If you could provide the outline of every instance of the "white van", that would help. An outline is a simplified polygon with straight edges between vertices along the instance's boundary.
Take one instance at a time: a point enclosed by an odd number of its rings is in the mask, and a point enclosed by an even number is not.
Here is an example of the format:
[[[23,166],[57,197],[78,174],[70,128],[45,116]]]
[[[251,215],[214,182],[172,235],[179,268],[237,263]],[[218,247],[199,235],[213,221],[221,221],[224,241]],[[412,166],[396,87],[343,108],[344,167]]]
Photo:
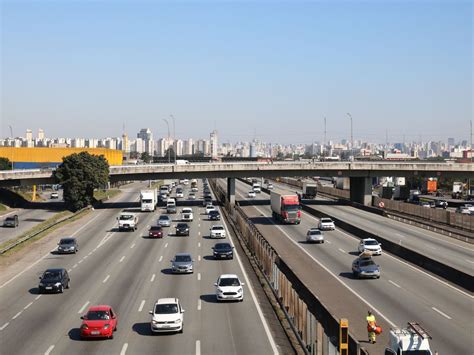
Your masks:
[[[261,193],[261,188],[260,184],[256,183],[253,183],[252,188],[252,190],[256,193]]]
[[[170,206],[176,206],[176,200],[173,198],[168,198],[167,201],[167,207]]]

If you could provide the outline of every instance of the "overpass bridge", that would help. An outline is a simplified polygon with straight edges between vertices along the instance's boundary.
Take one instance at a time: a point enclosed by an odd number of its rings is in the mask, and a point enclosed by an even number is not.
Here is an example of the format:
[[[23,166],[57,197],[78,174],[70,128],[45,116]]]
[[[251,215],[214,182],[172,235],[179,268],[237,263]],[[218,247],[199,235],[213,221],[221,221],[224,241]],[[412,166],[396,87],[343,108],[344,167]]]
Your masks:
[[[370,204],[372,188],[371,178],[381,176],[399,176],[410,177],[414,176],[427,177],[443,177],[474,178],[474,163],[464,163],[466,164],[421,161],[417,162],[359,162],[293,162],[279,161],[274,163],[264,162],[227,162],[195,163],[179,165],[171,164],[126,165],[110,167],[110,182],[166,179],[195,178],[228,178],[228,194],[232,197],[235,193],[235,178],[250,177],[263,177],[274,178],[280,176],[312,176],[349,177],[351,182],[351,200],[365,204]],[[0,186],[13,186],[43,184],[54,184],[53,169],[35,169],[33,170],[0,171]]]

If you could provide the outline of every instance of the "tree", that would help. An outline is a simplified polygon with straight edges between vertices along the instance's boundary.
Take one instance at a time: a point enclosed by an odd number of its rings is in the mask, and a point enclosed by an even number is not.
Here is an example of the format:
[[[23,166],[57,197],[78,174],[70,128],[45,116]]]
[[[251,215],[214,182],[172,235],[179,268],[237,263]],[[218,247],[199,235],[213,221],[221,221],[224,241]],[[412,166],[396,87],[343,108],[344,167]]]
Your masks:
[[[10,170],[12,167],[12,165],[8,158],[0,157],[0,170]]]
[[[153,159],[151,155],[149,153],[145,152],[144,151],[141,155],[140,159],[146,163],[150,163]]]
[[[174,161],[174,150],[173,146],[169,146],[169,147],[165,152],[164,157],[168,158],[168,156],[171,161]]]
[[[93,202],[93,195],[94,189],[102,187],[108,182],[109,176],[109,166],[107,161],[102,154],[101,156],[92,155],[86,152],[82,152],[77,154],[73,154],[63,158],[63,163],[55,170],[54,175],[55,181],[63,186],[63,192],[64,200],[68,209],[75,211],[85,207]]]

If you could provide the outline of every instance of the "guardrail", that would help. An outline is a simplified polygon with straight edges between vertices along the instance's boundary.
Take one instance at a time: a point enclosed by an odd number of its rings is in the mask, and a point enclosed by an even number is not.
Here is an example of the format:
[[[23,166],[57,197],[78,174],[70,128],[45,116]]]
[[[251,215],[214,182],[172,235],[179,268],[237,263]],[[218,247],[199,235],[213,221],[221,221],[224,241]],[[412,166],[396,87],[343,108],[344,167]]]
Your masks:
[[[238,232],[238,236],[250,252],[254,260],[263,274],[268,284],[290,323],[294,332],[307,354],[319,354],[323,355],[336,354],[339,337],[339,320],[332,315],[319,300],[298,278],[265,238],[248,218],[239,206],[232,206],[227,202],[225,192],[211,180],[216,197],[223,203],[230,220]],[[366,354],[356,339],[349,331],[349,354],[354,355]]]

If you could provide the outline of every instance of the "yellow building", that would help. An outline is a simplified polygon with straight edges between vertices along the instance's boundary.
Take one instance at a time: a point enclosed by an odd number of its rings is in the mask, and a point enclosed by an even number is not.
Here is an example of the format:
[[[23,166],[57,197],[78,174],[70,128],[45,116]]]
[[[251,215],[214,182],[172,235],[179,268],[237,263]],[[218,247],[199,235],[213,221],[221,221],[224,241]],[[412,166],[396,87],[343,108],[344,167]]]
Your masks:
[[[76,153],[87,152],[93,155],[103,155],[110,165],[122,165],[123,154],[122,151],[104,148],[58,148],[40,147],[30,148],[0,147],[0,157],[4,157],[12,161],[15,169],[27,169],[47,167],[55,167],[62,162],[63,157]]]

